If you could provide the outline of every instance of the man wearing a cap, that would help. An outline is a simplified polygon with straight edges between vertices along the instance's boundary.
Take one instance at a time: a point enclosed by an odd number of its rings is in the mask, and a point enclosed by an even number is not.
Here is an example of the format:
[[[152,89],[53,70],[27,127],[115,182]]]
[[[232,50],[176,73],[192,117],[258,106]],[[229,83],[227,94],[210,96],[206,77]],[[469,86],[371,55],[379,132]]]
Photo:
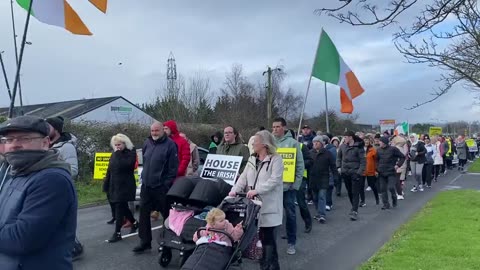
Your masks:
[[[302,135],[300,141],[301,142],[306,146],[307,146],[310,151],[313,147],[313,139],[314,139],[316,135],[308,125],[304,125],[302,128]]]
[[[382,199],[383,205],[382,210],[389,209],[390,205],[388,197],[388,191],[390,191],[392,199],[392,206],[395,207],[397,206],[397,195],[395,187],[397,181],[396,172],[402,165],[405,161],[405,156],[397,147],[389,145],[389,139],[386,137],[380,137],[380,146],[377,150],[376,162],[377,166],[376,171],[378,175],[378,179],[380,187],[380,192],[382,195]]]
[[[41,269],[72,270],[72,264],[71,251],[73,247],[75,236],[77,212],[77,200],[75,190],[70,174],[70,165],[60,160],[57,151],[49,150],[50,140],[48,136],[49,128],[45,120],[31,116],[22,116],[7,121],[0,126],[0,142],[3,146],[5,159],[10,166],[9,177],[2,177],[0,184],[0,270],[28,270]]]
[[[51,148],[59,150],[58,151],[61,159],[70,164],[72,179],[76,178],[78,174],[78,161],[77,152],[75,146],[76,138],[69,133],[63,131],[64,125],[64,119],[60,116],[51,118],[47,118],[46,120],[52,128],[50,128],[49,136],[51,141]]]
[[[364,145],[364,141],[357,137],[353,131],[346,131],[344,135],[344,144],[340,146],[337,156],[336,165],[340,174],[341,174],[348,192],[348,194],[352,207],[351,211],[349,215],[351,220],[354,221],[358,219],[358,214],[360,187],[360,183],[363,179],[363,172],[365,171],[366,163]]]

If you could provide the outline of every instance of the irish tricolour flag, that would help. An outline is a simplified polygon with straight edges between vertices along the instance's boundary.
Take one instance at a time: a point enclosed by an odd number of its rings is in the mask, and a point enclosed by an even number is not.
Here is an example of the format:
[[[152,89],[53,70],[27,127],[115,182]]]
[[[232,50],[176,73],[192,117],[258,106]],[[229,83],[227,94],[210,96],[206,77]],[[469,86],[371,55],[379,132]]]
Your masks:
[[[68,3],[67,0],[16,0],[19,5],[27,11],[29,10],[30,4],[33,1],[31,15],[33,16],[41,22],[52,25],[64,28],[74,34],[81,35],[92,35],[92,34],[79,16]],[[107,6],[107,0],[90,0],[91,3],[105,14]]]
[[[322,30],[316,54],[316,56],[311,76],[312,76],[326,82],[340,86],[341,113],[352,113],[354,110],[352,100],[361,95],[364,91],[357,78],[353,72],[343,60],[334,44],[326,32]]]

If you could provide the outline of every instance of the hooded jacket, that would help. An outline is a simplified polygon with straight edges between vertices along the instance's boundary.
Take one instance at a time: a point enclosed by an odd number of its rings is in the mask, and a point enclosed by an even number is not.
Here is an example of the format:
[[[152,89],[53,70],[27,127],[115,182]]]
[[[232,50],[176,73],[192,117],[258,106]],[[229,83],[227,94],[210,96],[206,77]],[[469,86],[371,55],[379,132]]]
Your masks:
[[[179,135],[176,121],[171,120],[164,123],[164,125],[168,127],[171,131],[170,138],[176,143],[178,150],[178,158],[179,162],[177,175],[178,177],[186,175],[188,166],[190,162],[191,158],[190,150],[190,146],[187,140]]]
[[[77,177],[78,173],[78,159],[77,155],[76,146],[77,139],[73,134],[63,132],[57,141],[53,142],[52,143],[50,148],[58,150],[59,155],[60,159],[71,165],[70,168],[73,180]]]
[[[372,146],[368,146],[366,152],[366,167],[365,171],[363,175],[366,176],[375,176],[376,169],[377,163],[377,159],[376,161],[377,155],[377,150]]]
[[[418,140],[418,135],[412,132],[411,137],[412,135],[415,139],[410,148],[409,157],[410,157],[410,161],[415,162],[422,164],[426,163],[426,154],[427,150],[426,150],[424,142]]]
[[[71,270],[73,266],[71,255],[75,240],[77,212],[77,198],[67,163],[59,161],[58,153],[54,151],[18,151],[7,154],[7,160],[12,164],[9,177],[0,179],[1,186],[0,193],[0,270],[31,270],[42,269]]]
[[[363,140],[357,141],[352,145],[343,144],[341,145],[337,154],[336,164],[337,168],[341,168],[341,174],[357,174],[358,176],[362,176],[365,170],[366,166],[366,161],[365,157],[364,144]]]
[[[275,143],[278,148],[296,148],[297,154],[296,160],[295,179],[294,183],[284,183],[284,192],[290,189],[299,190],[301,183],[303,179],[303,175],[305,167],[304,166],[304,160],[301,148],[299,143],[295,140],[293,138],[290,132],[286,132],[284,136],[280,138],[275,137]]]
[[[216,154],[218,145],[219,145],[221,141],[223,136],[221,132],[219,131],[218,131],[213,135],[211,137],[211,142],[209,146],[209,153],[212,154]],[[219,141],[219,143],[215,142],[214,137],[217,137]]]

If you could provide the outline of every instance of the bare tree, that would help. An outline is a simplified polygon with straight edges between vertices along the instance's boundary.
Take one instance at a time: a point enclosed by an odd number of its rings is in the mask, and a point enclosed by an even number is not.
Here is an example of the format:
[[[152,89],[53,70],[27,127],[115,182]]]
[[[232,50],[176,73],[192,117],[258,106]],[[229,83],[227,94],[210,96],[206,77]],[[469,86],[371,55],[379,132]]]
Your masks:
[[[470,90],[480,91],[480,12],[477,0],[430,0],[425,6],[425,1],[413,0],[393,0],[385,1],[384,7],[380,7],[372,0],[344,0],[337,8],[326,8],[315,10],[320,14],[327,14],[341,22],[356,26],[370,26],[375,25],[381,28],[399,24],[399,16],[421,4],[421,8],[414,21],[409,25],[399,25],[398,31],[394,35],[394,43],[399,52],[403,54],[408,63],[419,64],[426,64],[432,67],[442,69],[443,73],[439,79],[441,86],[434,90],[430,99],[416,104],[409,108],[410,110],[434,101],[449,91],[454,85],[459,84]],[[362,14],[351,10],[359,8]],[[447,25],[454,22],[454,28]]]

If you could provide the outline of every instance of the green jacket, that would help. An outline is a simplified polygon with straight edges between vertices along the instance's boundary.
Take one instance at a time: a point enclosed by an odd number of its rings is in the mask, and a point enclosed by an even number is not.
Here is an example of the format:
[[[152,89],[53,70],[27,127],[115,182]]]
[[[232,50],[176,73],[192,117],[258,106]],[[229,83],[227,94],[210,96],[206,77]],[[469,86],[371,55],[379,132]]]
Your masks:
[[[296,148],[297,150],[296,162],[295,179],[295,183],[284,183],[284,191],[291,189],[299,190],[301,183],[303,179],[303,175],[305,167],[304,166],[304,160],[301,148],[300,143],[295,140],[291,135],[289,131],[288,133],[281,138],[275,137],[275,143],[278,148]]]
[[[223,155],[235,156],[239,156],[243,157],[239,173],[240,174],[242,173],[248,161],[250,154],[249,150],[247,146],[241,143],[239,143],[227,144],[223,142],[217,147],[216,154]]]

